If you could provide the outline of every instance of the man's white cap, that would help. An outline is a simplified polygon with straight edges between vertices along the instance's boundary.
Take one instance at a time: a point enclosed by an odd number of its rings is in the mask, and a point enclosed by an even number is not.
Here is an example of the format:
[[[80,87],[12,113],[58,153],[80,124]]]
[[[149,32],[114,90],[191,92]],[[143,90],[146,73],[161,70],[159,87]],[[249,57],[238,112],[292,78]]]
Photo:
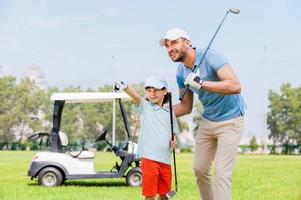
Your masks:
[[[159,42],[161,46],[165,46],[165,41],[166,39],[171,40],[175,40],[179,38],[184,38],[190,41],[190,38],[187,32],[184,30],[178,28],[174,28],[169,30],[168,30],[165,35]]]
[[[145,89],[147,87],[153,87],[157,89],[167,88],[167,84],[166,80],[165,80],[162,78],[154,76],[151,76],[147,78],[144,85]]]

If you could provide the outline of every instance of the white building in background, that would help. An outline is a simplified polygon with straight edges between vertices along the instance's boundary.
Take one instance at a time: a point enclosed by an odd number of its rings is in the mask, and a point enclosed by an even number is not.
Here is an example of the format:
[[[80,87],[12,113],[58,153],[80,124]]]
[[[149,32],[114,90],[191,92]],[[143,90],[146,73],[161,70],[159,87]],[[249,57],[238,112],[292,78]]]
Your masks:
[[[44,73],[40,67],[36,66],[36,63],[35,65],[34,62],[32,66],[27,68],[25,72],[25,76],[29,78],[31,80],[35,81],[35,82],[40,88],[44,88],[44,90],[47,86],[47,83],[46,78]]]

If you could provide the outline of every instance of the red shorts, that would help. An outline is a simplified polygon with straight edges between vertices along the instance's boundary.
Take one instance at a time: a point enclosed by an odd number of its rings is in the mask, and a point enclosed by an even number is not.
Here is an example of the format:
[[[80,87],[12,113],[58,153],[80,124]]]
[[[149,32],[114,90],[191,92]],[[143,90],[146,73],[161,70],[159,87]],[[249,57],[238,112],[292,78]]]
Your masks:
[[[141,158],[142,180],[142,195],[147,196],[154,196],[158,194],[160,195],[164,195],[169,192],[171,191],[171,178],[172,180],[171,166],[168,164],[163,163],[144,158]]]

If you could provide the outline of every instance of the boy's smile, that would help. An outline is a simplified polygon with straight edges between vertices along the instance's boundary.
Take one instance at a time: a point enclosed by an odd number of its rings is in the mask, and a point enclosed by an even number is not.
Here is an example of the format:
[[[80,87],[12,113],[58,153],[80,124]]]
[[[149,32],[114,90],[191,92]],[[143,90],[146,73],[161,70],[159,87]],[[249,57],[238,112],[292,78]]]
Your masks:
[[[147,99],[153,103],[158,104],[159,106],[163,106],[162,105],[164,99],[165,94],[166,96],[167,90],[165,88],[161,89],[159,89],[151,87],[147,87],[146,90],[146,95]]]

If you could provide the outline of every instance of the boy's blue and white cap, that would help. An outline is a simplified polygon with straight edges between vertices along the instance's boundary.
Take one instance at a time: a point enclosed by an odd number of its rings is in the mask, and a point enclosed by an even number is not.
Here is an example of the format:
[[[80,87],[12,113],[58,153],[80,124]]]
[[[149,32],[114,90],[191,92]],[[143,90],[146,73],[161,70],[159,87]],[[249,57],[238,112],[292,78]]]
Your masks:
[[[168,30],[165,35],[159,42],[161,46],[165,46],[165,41],[166,39],[171,40],[176,40],[180,38],[184,38],[190,41],[190,38],[188,34],[185,30],[177,28],[173,28],[173,29]]]
[[[155,76],[151,76],[147,78],[144,85],[145,89],[147,87],[153,87],[157,89],[167,88],[167,84],[166,80],[165,80],[162,78]]]

